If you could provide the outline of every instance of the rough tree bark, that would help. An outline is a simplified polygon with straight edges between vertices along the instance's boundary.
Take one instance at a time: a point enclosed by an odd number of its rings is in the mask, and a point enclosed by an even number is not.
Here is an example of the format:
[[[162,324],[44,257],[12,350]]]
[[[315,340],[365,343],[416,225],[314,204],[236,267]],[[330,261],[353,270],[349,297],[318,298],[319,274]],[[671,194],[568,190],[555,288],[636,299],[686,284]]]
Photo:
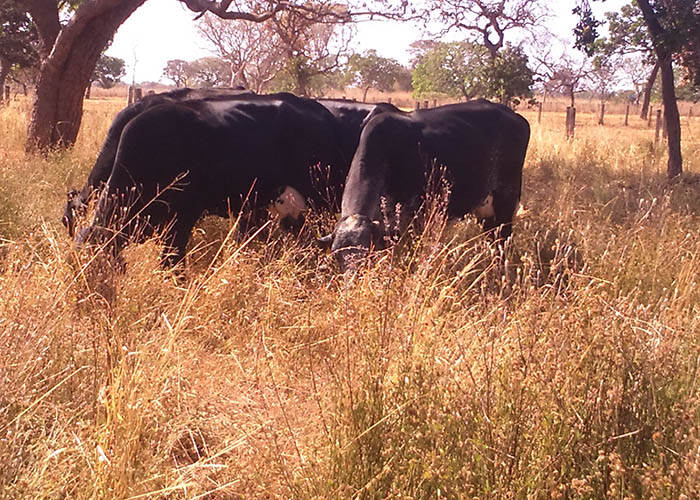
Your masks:
[[[670,179],[682,173],[681,136],[681,132],[680,115],[678,110],[671,56],[668,56],[666,60],[661,63],[662,94],[667,133],[668,147],[668,155],[667,174]]]
[[[82,116],[84,95],[92,72],[100,55],[118,28],[145,0],[89,0],[82,3],[68,23],[62,28],[58,22],[57,2],[49,0],[27,0],[27,8],[39,31],[42,42],[42,60],[40,74],[26,144],[27,151],[73,144],[77,136]]]

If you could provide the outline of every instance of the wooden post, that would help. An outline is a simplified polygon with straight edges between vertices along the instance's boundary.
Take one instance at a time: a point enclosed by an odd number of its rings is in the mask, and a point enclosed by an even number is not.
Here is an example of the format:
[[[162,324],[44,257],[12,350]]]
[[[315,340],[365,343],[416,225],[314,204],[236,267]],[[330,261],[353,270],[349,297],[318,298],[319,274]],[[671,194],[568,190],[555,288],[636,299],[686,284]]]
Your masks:
[[[575,132],[575,119],[576,111],[575,107],[567,107],[566,126],[566,139],[573,139]]]
[[[662,115],[662,137],[665,141],[667,138],[667,122],[665,113],[665,109],[664,108]]]
[[[604,125],[605,105],[605,103],[601,103],[600,113],[598,123],[598,125]]]
[[[652,125],[652,123],[653,107],[650,106],[648,110],[648,121],[647,125],[650,129]]]
[[[420,103],[419,101],[415,101],[415,109],[418,110],[420,109]]]
[[[624,126],[628,126],[628,121],[630,106],[631,105],[627,104],[625,113]]]
[[[542,109],[543,106],[541,102],[538,105],[538,115],[537,122],[540,123],[541,123]]]
[[[143,89],[139,87],[138,87],[134,89],[134,97],[133,95],[134,102],[140,101],[142,99],[143,95]]]
[[[133,86],[129,86],[128,88],[127,105],[131,105],[134,101],[134,88]]]
[[[388,97],[387,102],[389,103],[387,104],[392,104],[392,97]]]
[[[426,100],[423,103],[423,105],[424,109],[428,109],[429,107],[429,102],[430,101]]]
[[[147,91],[147,95],[155,95],[155,90],[151,90],[153,89]]]
[[[662,112],[660,108],[656,113],[656,118],[655,135],[654,144],[655,148],[658,143],[660,134],[662,119]]]
[[[437,103],[437,99],[434,99],[433,102],[433,106],[434,108],[438,106]]]
[[[4,88],[4,98],[5,102],[9,104],[10,98],[10,87],[9,85],[5,85]]]

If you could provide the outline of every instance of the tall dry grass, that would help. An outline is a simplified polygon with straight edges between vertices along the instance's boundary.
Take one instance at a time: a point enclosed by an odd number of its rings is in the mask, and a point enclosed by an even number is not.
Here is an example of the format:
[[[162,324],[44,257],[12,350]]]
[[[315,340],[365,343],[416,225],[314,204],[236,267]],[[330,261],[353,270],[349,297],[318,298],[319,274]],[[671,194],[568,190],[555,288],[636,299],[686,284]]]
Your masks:
[[[184,279],[159,268],[156,242],[128,248],[126,273],[114,275],[90,254],[75,255],[60,221],[66,187],[83,182],[119,103],[97,101],[86,106],[85,123],[75,149],[45,157],[25,156],[22,149],[29,105],[18,101],[0,112],[0,498],[379,498],[697,498],[700,494],[700,425],[698,399],[700,352],[700,248],[699,119],[684,124],[685,178],[670,185],[665,178],[665,159],[646,124],[593,126],[594,116],[582,116],[575,141],[563,141],[563,114],[545,113],[541,125],[528,113],[534,131],[525,168],[523,200],[526,209],[506,249],[490,246],[473,221],[445,222],[437,209],[429,212],[426,231],[401,241],[395,250],[375,254],[374,263],[353,277],[338,276],[331,259],[312,245],[313,228],[329,229],[330,221],[319,218],[299,240],[270,231],[249,240],[234,238],[232,221],[205,218],[195,232]]]

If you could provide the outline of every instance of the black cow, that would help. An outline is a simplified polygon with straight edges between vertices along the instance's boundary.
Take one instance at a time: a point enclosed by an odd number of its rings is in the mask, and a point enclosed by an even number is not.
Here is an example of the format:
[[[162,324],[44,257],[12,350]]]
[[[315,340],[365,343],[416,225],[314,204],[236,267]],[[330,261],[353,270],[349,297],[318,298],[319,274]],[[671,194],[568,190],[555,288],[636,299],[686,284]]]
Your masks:
[[[112,171],[121,135],[124,128],[133,118],[150,108],[162,104],[207,98],[212,99],[235,99],[250,96],[252,92],[237,88],[195,89],[182,88],[166,92],[149,95],[121,110],[114,119],[107,133],[106,138],[94,166],[89,175],[86,185],[79,191],[72,189],[67,194],[67,202],[62,219],[63,224],[68,229],[69,235],[73,238],[77,214],[84,214],[88,200],[94,191],[103,185],[107,180]]]
[[[241,88],[196,89],[184,88],[157,94],[149,95],[119,112],[112,122],[103,145],[85,186],[79,191],[72,189],[67,193],[67,201],[61,223],[68,229],[69,235],[73,238],[76,221],[76,215],[85,213],[88,201],[93,192],[105,184],[112,171],[121,135],[124,128],[132,119],[148,109],[161,104],[199,100],[209,100],[213,101],[245,99],[255,94]],[[371,104],[339,99],[319,99],[318,101],[332,113],[336,120],[337,133],[340,137],[344,168],[348,167],[358,144],[361,127],[369,116],[382,111],[399,111],[393,105],[385,103]],[[326,193],[328,200],[341,195],[339,191],[335,193]]]
[[[260,206],[275,201],[289,222],[298,221],[308,203],[317,207],[334,209],[315,183],[312,173],[314,165],[330,166],[324,180],[331,190],[341,193],[349,165],[342,152],[336,118],[318,102],[283,93],[272,95],[250,95],[242,99],[201,99],[156,105],[132,118],[123,129],[112,171],[98,203],[93,224],[78,234],[77,243],[112,240],[117,253],[131,235],[147,236],[156,231],[163,231],[168,254],[166,264],[175,264],[183,258],[192,227],[204,212],[225,216],[240,209],[249,192]]]
[[[341,216],[333,234],[321,239],[321,243],[329,243],[341,266],[345,268],[368,251],[373,242],[379,242],[387,229],[382,227],[382,197],[389,208],[400,202],[403,215],[408,215],[419,206],[426,192],[426,183],[434,164],[445,166],[447,179],[452,187],[446,215],[456,217],[472,212],[483,221],[483,230],[494,230],[501,239],[511,235],[511,224],[520,201],[522,172],[530,131],[528,121],[505,106],[480,100],[406,113],[383,113],[370,119],[362,131],[360,141],[349,171],[342,199]]]
[[[337,121],[343,154],[347,157],[348,166],[349,165],[355,153],[359,140],[362,127],[374,116],[383,112],[400,112],[400,110],[391,104],[387,103],[377,103],[373,104],[353,101],[344,99],[327,99],[323,98],[317,100],[334,115]]]

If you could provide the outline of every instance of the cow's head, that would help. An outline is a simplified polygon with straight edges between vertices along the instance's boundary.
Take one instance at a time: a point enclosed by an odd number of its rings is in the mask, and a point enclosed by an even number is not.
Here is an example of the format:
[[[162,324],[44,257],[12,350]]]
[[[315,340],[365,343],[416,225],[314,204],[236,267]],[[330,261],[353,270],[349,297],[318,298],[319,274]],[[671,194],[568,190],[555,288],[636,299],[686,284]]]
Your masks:
[[[308,205],[303,195],[293,187],[289,186],[284,186],[269,207],[269,211],[280,219],[280,226],[284,229],[289,231],[298,232],[303,225],[305,218],[305,214],[308,209]]]
[[[343,271],[356,268],[360,261],[367,256],[371,247],[380,246],[384,241],[384,235],[379,223],[364,215],[355,214],[341,219],[338,223],[334,232],[317,240],[319,245],[326,248],[330,248],[340,266]]]
[[[67,201],[62,220],[63,225],[67,228],[71,239],[75,233],[76,218],[79,216],[84,216],[86,212],[86,205],[81,198],[80,194],[76,189],[72,189],[67,192]]]

